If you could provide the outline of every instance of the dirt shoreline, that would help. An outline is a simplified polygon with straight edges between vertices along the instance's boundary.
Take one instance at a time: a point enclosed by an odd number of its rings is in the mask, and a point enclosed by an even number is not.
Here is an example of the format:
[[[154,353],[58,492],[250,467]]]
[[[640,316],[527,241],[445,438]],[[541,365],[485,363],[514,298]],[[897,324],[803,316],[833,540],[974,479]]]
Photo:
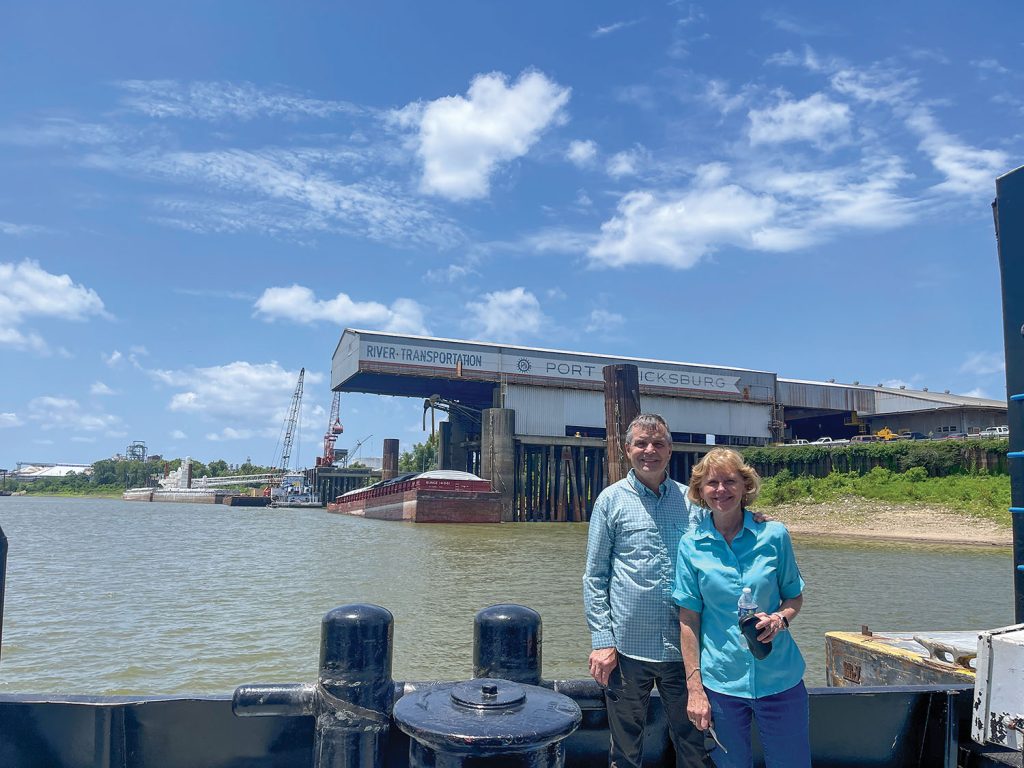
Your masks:
[[[975,547],[1012,547],[1012,529],[987,520],[975,518],[960,512],[934,506],[902,505],[852,498],[818,504],[792,503],[762,508],[767,515],[785,524],[796,539],[810,537],[887,541],[899,541]]]

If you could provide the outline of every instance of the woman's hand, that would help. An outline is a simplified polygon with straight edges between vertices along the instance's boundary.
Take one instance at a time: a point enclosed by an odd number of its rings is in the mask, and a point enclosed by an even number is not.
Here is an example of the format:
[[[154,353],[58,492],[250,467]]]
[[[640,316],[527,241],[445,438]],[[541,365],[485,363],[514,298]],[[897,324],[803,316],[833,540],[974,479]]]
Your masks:
[[[755,627],[760,631],[756,639],[762,642],[766,642],[775,638],[777,634],[785,629],[785,624],[782,618],[778,613],[768,614],[762,612],[755,614],[759,620]]]
[[[711,724],[711,708],[706,693],[702,687],[698,688],[691,688],[688,695],[687,714],[688,718],[695,728],[701,731],[705,731]]]

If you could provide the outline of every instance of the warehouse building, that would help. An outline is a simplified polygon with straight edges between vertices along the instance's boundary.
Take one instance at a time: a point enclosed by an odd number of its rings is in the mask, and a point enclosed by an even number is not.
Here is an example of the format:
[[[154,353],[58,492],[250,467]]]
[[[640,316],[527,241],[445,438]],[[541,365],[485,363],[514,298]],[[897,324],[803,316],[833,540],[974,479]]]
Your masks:
[[[604,486],[605,413],[603,368],[626,363],[637,366],[642,410],[663,415],[673,431],[674,448],[671,476],[685,479],[693,463],[713,445],[747,446],[826,436],[836,439],[877,432],[884,427],[928,434],[970,433],[1006,422],[1006,403],[994,400],[896,388],[783,379],[773,372],[702,364],[620,357],[479,342],[345,329],[332,359],[332,390],[423,398],[425,411],[439,424],[439,469],[470,471],[489,479],[507,501],[506,520],[587,520],[593,498]]]

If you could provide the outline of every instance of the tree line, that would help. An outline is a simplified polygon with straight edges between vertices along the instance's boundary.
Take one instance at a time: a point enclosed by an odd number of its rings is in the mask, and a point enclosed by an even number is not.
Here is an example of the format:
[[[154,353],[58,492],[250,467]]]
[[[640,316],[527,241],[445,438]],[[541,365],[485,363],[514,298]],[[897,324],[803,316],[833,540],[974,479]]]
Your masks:
[[[42,477],[29,480],[14,479],[9,473],[6,479],[7,490],[52,495],[64,494],[117,493],[126,488],[152,486],[169,473],[179,469],[184,461],[180,458],[166,460],[158,455],[152,455],[145,462],[116,458],[99,460],[91,465],[91,472],[71,473],[63,477]],[[248,461],[236,467],[221,458],[205,463],[192,459],[192,477],[215,477],[239,474],[257,474],[276,471],[274,468],[254,464]]]

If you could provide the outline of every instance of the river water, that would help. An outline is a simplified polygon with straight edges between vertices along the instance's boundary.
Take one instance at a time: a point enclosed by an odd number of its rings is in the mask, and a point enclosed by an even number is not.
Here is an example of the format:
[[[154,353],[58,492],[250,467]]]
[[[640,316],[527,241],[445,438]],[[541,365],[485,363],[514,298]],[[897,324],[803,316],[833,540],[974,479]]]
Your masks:
[[[321,510],[270,510],[209,505],[125,502],[120,500],[0,497],[0,525],[10,541],[0,675],[0,691],[11,693],[120,694],[227,694],[244,682],[311,682],[316,676],[321,618],[329,609],[350,602],[372,602],[388,608],[395,616],[394,676],[395,680],[464,679],[472,672],[472,621],[477,610],[499,602],[521,603],[539,611],[543,620],[543,675],[550,679],[585,677],[589,638],[581,609],[581,579],[587,535],[586,524],[414,525],[333,515]],[[808,662],[807,683],[824,685],[824,631],[857,630],[865,623],[878,630],[971,630],[1012,624],[1012,558],[1009,548],[962,548],[914,544],[868,544],[797,538],[795,551],[807,584],[805,606],[792,628]]]

